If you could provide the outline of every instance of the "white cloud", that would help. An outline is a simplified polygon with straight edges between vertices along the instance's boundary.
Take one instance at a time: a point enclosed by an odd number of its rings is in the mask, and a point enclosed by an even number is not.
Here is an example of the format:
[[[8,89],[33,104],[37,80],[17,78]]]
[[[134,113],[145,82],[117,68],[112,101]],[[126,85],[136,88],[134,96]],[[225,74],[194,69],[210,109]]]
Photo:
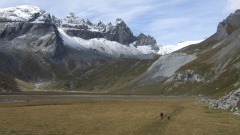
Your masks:
[[[144,2],[134,1],[134,0],[128,3],[126,2],[128,1],[119,1],[121,0],[110,1],[104,0],[106,1],[100,1],[96,3],[88,3],[86,2],[80,7],[76,10],[78,16],[82,17],[80,18],[85,18],[90,17],[91,20],[96,21],[101,20],[105,22],[115,21],[117,17],[118,18],[122,18],[127,22],[128,22],[151,9],[151,6],[149,6]]]
[[[152,30],[150,31],[154,31],[158,30],[157,31],[161,30],[163,31],[171,29],[175,29],[181,27],[183,27],[189,24],[191,20],[190,18],[182,18],[184,17],[180,18],[181,17],[177,18],[178,17],[174,18],[165,18],[156,20],[148,25],[148,29]]]
[[[227,2],[225,8],[225,12],[233,12],[238,9],[240,9],[240,0],[227,0]]]

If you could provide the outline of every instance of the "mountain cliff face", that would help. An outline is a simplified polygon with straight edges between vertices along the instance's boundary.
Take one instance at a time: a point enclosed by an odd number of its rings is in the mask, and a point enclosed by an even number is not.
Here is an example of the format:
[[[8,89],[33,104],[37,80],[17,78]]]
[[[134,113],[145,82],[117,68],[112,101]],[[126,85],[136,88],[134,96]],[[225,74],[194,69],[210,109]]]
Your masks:
[[[232,34],[235,30],[239,28],[240,26],[239,22],[240,20],[239,15],[240,17],[240,10],[236,10],[235,13],[231,14],[224,20],[220,23],[219,24],[217,30],[217,32],[221,32],[227,34],[225,35],[229,35]]]
[[[71,13],[63,20],[58,19],[53,15],[34,6],[19,6],[5,9],[0,9],[0,52],[2,65],[0,72],[1,85],[2,91],[13,91],[23,89],[33,89],[37,87],[40,82],[54,81],[60,78],[73,76],[74,72],[81,75],[84,69],[91,69],[106,64],[111,64],[126,58],[147,59],[151,59],[156,55],[158,50],[155,40],[151,36],[144,36],[145,44],[136,44],[136,42],[143,39],[135,37],[123,20],[117,18],[115,26],[110,23],[106,25],[101,22],[94,24],[87,20],[88,21],[81,20],[72,13]],[[151,42],[147,42],[148,38],[151,40]]]
[[[85,39],[99,38],[103,38],[110,41],[115,41],[119,43],[124,45],[128,45],[136,41],[136,45],[152,45],[152,46],[156,45],[156,41],[153,37],[147,36],[141,33],[139,36],[134,36],[130,29],[122,19],[116,19],[115,25],[112,25],[112,23],[105,24],[100,21],[96,24],[91,23],[89,20],[85,21],[86,20],[81,20],[77,17],[76,17],[74,13],[69,13],[63,21],[62,23],[62,27],[65,28],[64,30],[68,35],[78,37]]]
[[[92,24],[89,20],[87,21],[81,20],[72,13],[69,14],[65,19],[61,20],[46,12],[45,11],[33,6],[18,6],[18,7],[3,9],[0,10],[1,32],[2,38],[8,38],[10,41],[18,36],[22,38],[22,39],[27,38],[24,34],[27,32],[31,33],[31,32],[35,33],[34,29],[30,29],[27,27],[33,27],[37,29],[41,26],[41,29],[48,29],[49,25],[54,28],[50,28],[55,35],[60,38],[67,48],[69,41],[65,41],[66,39],[60,37],[65,34],[73,39],[68,38],[67,40],[72,40],[71,43],[76,42],[73,40],[79,39],[83,39],[86,41],[92,39],[104,39],[107,41],[113,41],[112,44],[117,43],[123,46],[133,46],[134,51],[139,51],[137,55],[143,55],[147,54],[137,48],[137,46],[147,46],[152,47],[146,51],[150,52],[146,55],[155,55],[159,49],[156,45],[156,40],[149,36],[142,37],[145,39],[135,37],[129,28],[122,19],[116,19],[116,23],[114,26],[110,23],[106,25],[101,22],[97,24]],[[88,48],[85,50],[89,52],[88,45],[79,43],[74,45],[80,48]],[[112,54],[107,53],[102,51],[97,55],[105,55],[108,57],[112,57]],[[128,54],[122,54],[127,55],[138,58],[135,54],[132,53]],[[98,48],[90,48],[98,51]],[[145,42],[138,42],[142,40]],[[121,55],[120,52],[117,57]],[[42,34],[45,35],[46,33]]]
[[[240,81],[240,27],[240,10],[237,10],[235,13],[230,15],[226,19],[219,23],[216,33],[211,36],[202,42],[194,45],[188,46],[182,49],[164,56],[162,56],[149,67],[147,71],[135,79],[127,85],[132,92],[139,92],[151,94],[179,95],[205,95],[215,97],[220,97],[227,94],[232,91],[238,90],[240,87],[239,83]]]
[[[62,20],[58,19],[52,15],[36,7],[30,6],[22,6],[14,8],[0,9],[0,91],[35,90],[52,90],[100,92],[107,93],[174,95],[205,95],[215,97],[220,97],[240,88],[240,31],[240,9],[229,16],[218,25],[216,33],[200,43],[190,42],[194,45],[188,46],[186,41],[178,45],[185,48],[163,56],[158,56],[159,52],[165,48],[162,46],[156,46],[156,41],[153,37],[142,34],[135,36],[123,20],[117,19],[114,25],[111,23],[105,24],[101,22],[94,24],[88,20],[81,20],[72,13]]]

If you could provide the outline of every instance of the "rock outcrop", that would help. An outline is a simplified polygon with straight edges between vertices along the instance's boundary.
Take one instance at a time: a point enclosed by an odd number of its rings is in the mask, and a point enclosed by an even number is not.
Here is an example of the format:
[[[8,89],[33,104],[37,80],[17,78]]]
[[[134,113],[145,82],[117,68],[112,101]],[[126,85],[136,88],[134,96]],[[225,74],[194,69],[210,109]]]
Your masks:
[[[155,39],[149,35],[147,37],[145,34],[141,33],[137,36],[136,45],[156,45],[157,43]]]
[[[37,84],[36,87],[39,88],[38,84],[42,84],[42,82],[54,81],[67,76],[73,76],[73,72],[79,74],[88,68],[94,68],[100,65],[117,62],[122,59],[128,58],[147,59],[151,59],[155,56],[157,51],[155,51],[151,48],[151,44],[142,47],[134,46],[133,44],[137,39],[123,20],[117,18],[115,26],[111,23],[105,24],[100,21],[96,24],[94,24],[88,20],[87,21],[80,19],[72,13],[71,13],[63,20],[58,19],[53,15],[35,6],[19,6],[5,9],[0,9],[0,87],[0,91],[18,91],[22,89],[19,84],[24,85],[23,88],[30,89],[34,88],[33,85]]]
[[[146,45],[152,45],[155,50],[157,51],[158,49],[156,40],[152,37],[151,36],[147,36],[142,33],[137,36],[134,36],[132,32],[125,22],[121,19],[120,18],[116,19],[115,25],[112,25],[112,23],[104,24],[104,23],[100,21],[96,24],[94,24],[88,20],[87,21],[83,20],[81,20],[77,17],[76,17],[74,13],[69,13],[71,14],[67,15],[65,19],[63,19],[61,26],[63,27],[65,32],[69,35],[73,37],[79,37],[88,40],[88,39],[97,38],[104,38],[107,40],[111,41],[115,41],[121,44],[126,45],[133,43],[137,46]]]
[[[240,100],[240,89],[237,90],[232,92],[231,92],[228,94],[218,99],[212,99],[202,98],[201,101],[209,103],[209,107],[212,109],[222,109],[226,110],[229,109],[233,112],[238,115],[240,115],[240,107],[239,109],[238,104]]]
[[[204,81],[204,77],[203,77],[200,75],[193,72],[195,71],[189,70],[185,70],[187,71],[178,72],[173,75],[172,80],[176,80],[187,81],[196,82],[200,82]]]
[[[225,33],[226,35],[230,35],[232,33],[237,29],[240,28],[240,9],[238,10],[236,10],[235,13],[230,14],[228,17],[221,22],[219,24],[217,28],[217,32]]]

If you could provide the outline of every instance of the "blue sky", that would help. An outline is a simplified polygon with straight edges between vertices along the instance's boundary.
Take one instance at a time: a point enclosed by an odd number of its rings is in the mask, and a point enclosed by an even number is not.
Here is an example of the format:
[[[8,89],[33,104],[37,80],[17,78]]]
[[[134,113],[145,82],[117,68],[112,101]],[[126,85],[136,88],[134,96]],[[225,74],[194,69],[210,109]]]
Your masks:
[[[211,35],[216,31],[217,25],[231,13],[233,13],[236,9],[240,9],[240,0],[0,0],[0,8],[12,7],[22,5],[32,5],[37,6],[44,10],[53,14],[58,18],[62,19],[70,12],[75,13],[79,18],[88,19],[93,22],[97,22],[100,20],[105,23],[111,22],[114,23],[117,18],[122,18],[130,28],[134,34],[144,33],[152,36],[157,40],[158,44],[164,45],[165,44],[175,44],[181,41],[202,39]]]

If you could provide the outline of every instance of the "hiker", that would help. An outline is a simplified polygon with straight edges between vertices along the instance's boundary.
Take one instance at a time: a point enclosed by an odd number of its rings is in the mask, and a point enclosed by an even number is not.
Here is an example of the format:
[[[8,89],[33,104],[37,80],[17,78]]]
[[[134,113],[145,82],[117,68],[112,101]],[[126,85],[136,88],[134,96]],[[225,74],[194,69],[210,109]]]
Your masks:
[[[160,115],[160,118],[163,119],[163,113],[161,111]]]
[[[170,113],[167,114],[167,118],[169,121],[170,117]]]

